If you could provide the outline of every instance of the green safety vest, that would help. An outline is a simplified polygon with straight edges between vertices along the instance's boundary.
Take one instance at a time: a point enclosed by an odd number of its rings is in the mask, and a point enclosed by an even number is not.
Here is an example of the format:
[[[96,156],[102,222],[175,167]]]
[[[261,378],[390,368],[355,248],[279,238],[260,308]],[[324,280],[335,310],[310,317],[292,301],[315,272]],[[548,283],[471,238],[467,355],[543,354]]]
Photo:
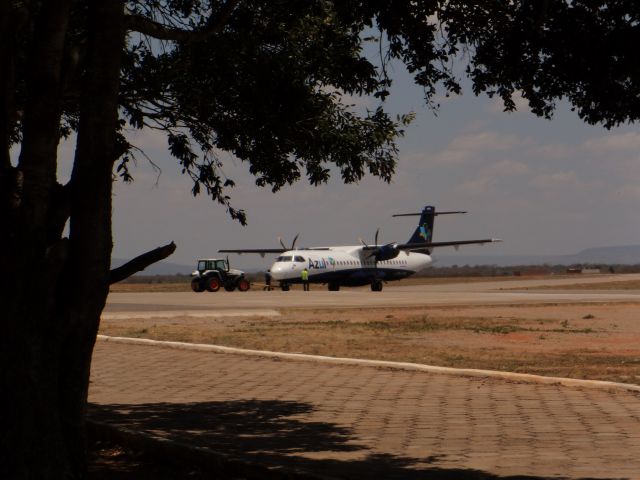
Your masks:
[[[303,281],[308,281],[308,272],[307,270],[303,270],[301,276]]]

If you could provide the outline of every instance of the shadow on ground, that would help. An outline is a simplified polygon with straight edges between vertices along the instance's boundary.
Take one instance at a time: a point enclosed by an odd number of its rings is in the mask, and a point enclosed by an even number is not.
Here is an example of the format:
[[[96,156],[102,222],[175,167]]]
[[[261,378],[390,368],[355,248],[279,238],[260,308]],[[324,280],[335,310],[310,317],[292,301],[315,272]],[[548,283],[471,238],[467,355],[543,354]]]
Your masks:
[[[477,470],[429,466],[436,462],[446,461],[446,456],[415,458],[373,453],[369,446],[359,443],[350,430],[331,423],[303,421],[298,417],[313,412],[313,405],[287,401],[242,400],[217,402],[90,405],[90,419],[108,424],[194,446],[206,447],[215,452],[255,464],[291,468],[325,476],[349,479],[401,479],[405,480],[430,479],[537,479],[542,477],[522,476],[501,477]]]

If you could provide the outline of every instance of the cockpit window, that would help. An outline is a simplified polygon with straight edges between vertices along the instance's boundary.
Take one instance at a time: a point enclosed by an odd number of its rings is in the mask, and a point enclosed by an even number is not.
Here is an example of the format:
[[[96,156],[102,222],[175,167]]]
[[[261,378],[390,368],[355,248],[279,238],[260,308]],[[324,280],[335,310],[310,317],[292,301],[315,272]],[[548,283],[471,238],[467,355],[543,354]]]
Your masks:
[[[279,256],[276,260],[276,262],[292,262],[292,256]]]
[[[294,259],[295,262],[305,262],[305,261],[304,257],[300,256],[295,256]]]

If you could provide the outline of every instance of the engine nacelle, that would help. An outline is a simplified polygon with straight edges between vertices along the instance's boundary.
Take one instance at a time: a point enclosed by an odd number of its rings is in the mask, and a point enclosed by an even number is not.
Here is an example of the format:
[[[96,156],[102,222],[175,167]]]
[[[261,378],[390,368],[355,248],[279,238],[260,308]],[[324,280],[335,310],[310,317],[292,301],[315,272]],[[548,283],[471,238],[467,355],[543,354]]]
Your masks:
[[[373,255],[377,261],[383,261],[390,260],[395,258],[399,255],[400,251],[397,247],[397,243],[393,244],[387,244],[379,247],[374,251]]]

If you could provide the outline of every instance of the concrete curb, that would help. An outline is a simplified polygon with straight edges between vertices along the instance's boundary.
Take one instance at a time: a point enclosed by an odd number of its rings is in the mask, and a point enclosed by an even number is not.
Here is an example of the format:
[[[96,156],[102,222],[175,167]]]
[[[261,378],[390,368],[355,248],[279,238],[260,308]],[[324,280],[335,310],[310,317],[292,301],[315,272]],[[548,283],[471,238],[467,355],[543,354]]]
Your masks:
[[[87,434],[94,440],[106,441],[142,452],[153,461],[167,464],[195,466],[204,471],[205,475],[215,478],[269,480],[336,480],[335,477],[323,476],[288,467],[270,467],[253,462],[227,456],[205,447],[194,446],[183,443],[94,420],[90,418],[87,421]]]
[[[460,369],[402,362],[382,361],[321,356],[305,354],[288,353],[253,350],[213,345],[166,341],[160,341],[147,339],[98,335],[98,340],[118,343],[153,346],[185,350],[244,355],[291,360],[316,362],[341,365],[364,366],[451,375],[457,375],[481,378],[492,378],[518,382],[551,385],[559,385],[575,388],[589,388],[609,390],[620,390],[628,392],[640,393],[640,385],[627,384],[605,381],[585,380],[557,377],[547,377],[538,375],[475,369]]]

